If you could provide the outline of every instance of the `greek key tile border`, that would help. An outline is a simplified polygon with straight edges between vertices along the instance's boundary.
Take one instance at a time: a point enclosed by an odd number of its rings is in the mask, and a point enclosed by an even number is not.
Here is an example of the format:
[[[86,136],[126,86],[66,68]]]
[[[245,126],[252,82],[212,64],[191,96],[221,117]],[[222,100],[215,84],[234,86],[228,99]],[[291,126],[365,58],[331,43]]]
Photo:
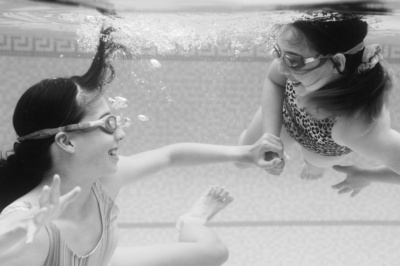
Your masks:
[[[91,57],[94,55],[84,53],[76,43],[74,39],[57,37],[57,38],[46,37],[2,35],[0,33],[0,55],[17,56],[46,57]],[[198,60],[202,59],[227,60],[227,59],[253,61],[267,61],[271,59],[268,52],[264,47],[256,46],[252,47],[246,51],[238,53],[231,51],[226,47],[211,47],[201,49],[194,49],[188,52],[174,53],[159,55],[155,49],[143,49],[142,52],[143,57],[156,57],[173,60]],[[400,63],[400,44],[383,45],[383,57],[390,63]]]

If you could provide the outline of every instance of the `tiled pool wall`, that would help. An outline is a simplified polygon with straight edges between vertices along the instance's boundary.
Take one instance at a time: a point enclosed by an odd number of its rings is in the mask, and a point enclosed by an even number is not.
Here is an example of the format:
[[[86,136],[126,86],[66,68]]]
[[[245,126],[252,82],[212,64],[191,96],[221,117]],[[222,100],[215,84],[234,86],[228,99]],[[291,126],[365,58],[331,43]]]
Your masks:
[[[121,211],[120,219],[121,237],[120,245],[128,246],[176,241],[177,233],[174,228],[174,220],[188,208],[203,191],[212,185],[220,185],[230,190],[235,199],[232,205],[217,216],[211,225],[228,245],[232,254],[227,266],[297,265],[399,265],[400,257],[396,249],[400,243],[400,214],[398,210],[400,187],[380,184],[368,187],[356,197],[339,196],[330,187],[343,179],[343,175],[328,171],[324,178],[313,181],[305,181],[298,178],[302,162],[298,147],[287,150],[291,157],[282,175],[278,177],[269,175],[259,169],[240,170],[229,164],[223,164],[190,168],[171,169],[137,182],[124,189],[117,201]],[[118,65],[119,72],[108,94],[127,97],[130,105],[126,112],[134,119],[133,125],[126,130],[127,135],[120,153],[127,155],[177,142],[205,142],[219,144],[234,145],[239,134],[248,124],[259,105],[263,80],[269,61],[264,59],[264,51],[255,49],[243,58],[231,60],[224,50],[200,51],[192,57],[178,56],[157,57],[162,66],[153,70],[148,59],[129,61]],[[1,139],[3,150],[9,148],[16,139],[11,122],[14,107],[22,92],[30,86],[44,78],[82,74],[89,66],[91,57],[73,50],[73,40],[61,37],[15,36],[8,34],[0,36],[0,62],[2,81],[0,85]],[[385,56],[396,74],[400,72],[400,43],[384,43]],[[393,128],[400,130],[400,93],[396,84],[391,99],[391,107]],[[375,163],[353,155],[348,162],[366,165]],[[150,121],[144,122],[134,118],[138,115],[146,115]]]

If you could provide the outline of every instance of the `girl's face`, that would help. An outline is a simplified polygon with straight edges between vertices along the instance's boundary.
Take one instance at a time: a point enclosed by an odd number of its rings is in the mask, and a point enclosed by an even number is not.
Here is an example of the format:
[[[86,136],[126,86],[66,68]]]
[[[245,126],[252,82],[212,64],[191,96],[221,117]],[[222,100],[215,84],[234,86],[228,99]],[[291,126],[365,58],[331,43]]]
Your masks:
[[[74,132],[75,136],[74,136],[77,151],[76,154],[78,156],[77,161],[83,167],[88,170],[91,169],[96,175],[101,176],[108,175],[117,172],[117,163],[119,159],[117,153],[119,146],[119,141],[125,137],[125,133],[121,127],[117,127],[114,133],[108,133],[98,127],[86,132]],[[110,109],[108,104],[104,97],[101,97],[89,105],[90,110],[87,115],[83,118],[81,122],[86,122],[95,121],[110,115]]]
[[[302,67],[298,69],[289,68],[281,59],[278,69],[280,73],[285,75],[287,79],[291,81],[293,86],[296,91],[297,95],[301,96],[319,89],[336,78],[335,70],[333,62],[329,59],[317,59],[314,61],[306,64]],[[295,29],[291,28],[283,31],[278,38],[277,43],[277,47],[282,55],[285,54],[300,56],[304,59],[309,58],[316,58],[320,55],[310,48],[305,39],[298,42],[292,42],[298,38],[299,33],[295,32]]]

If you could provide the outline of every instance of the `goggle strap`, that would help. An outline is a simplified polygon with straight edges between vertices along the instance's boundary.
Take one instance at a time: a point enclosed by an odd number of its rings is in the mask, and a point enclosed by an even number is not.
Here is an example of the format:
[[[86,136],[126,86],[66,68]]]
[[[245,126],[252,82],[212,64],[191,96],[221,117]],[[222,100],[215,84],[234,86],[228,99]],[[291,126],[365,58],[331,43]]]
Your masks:
[[[66,132],[76,130],[78,129],[82,129],[90,127],[92,123],[85,122],[81,122],[81,123],[70,125],[65,126],[51,129],[45,129],[37,131],[22,137],[17,138],[18,141],[22,141],[28,139],[39,139],[46,138],[50,136],[54,135],[60,132]]]
[[[108,116],[108,117],[101,119],[97,121],[89,122],[83,122],[76,124],[69,125],[56,128],[40,130],[24,136],[16,138],[20,142],[27,139],[41,139],[49,137],[56,134],[60,132],[65,132],[84,129],[98,126],[102,126],[107,127],[107,122],[106,122],[110,117],[114,117],[117,126],[125,127],[130,125],[131,121],[128,117],[124,117],[122,118],[119,116]],[[114,127],[112,130],[115,131]]]

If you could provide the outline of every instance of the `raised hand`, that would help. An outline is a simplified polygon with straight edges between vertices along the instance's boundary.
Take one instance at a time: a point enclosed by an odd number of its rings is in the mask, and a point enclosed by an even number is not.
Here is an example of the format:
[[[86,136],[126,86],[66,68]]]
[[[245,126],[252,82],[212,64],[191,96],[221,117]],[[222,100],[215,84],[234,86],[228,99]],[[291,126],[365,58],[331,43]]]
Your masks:
[[[250,151],[253,157],[253,163],[262,168],[269,173],[275,175],[280,175],[283,170],[285,164],[283,144],[279,137],[273,135],[266,132],[252,147]]]
[[[68,204],[69,204],[75,200],[79,194],[81,190],[79,187],[76,187],[63,196],[60,196],[60,178],[58,175],[54,175],[53,181],[51,187],[44,186],[40,195],[39,200],[39,210],[35,214],[32,220],[31,219],[28,223],[27,238],[26,242],[31,243],[35,235],[40,229],[43,226],[49,223],[58,217],[64,211]]]
[[[339,172],[344,173],[347,175],[344,181],[332,186],[333,189],[337,189],[339,194],[351,193],[351,197],[355,196],[363,189],[371,184],[370,180],[366,178],[365,170],[356,166],[342,166],[336,165],[332,168]]]

